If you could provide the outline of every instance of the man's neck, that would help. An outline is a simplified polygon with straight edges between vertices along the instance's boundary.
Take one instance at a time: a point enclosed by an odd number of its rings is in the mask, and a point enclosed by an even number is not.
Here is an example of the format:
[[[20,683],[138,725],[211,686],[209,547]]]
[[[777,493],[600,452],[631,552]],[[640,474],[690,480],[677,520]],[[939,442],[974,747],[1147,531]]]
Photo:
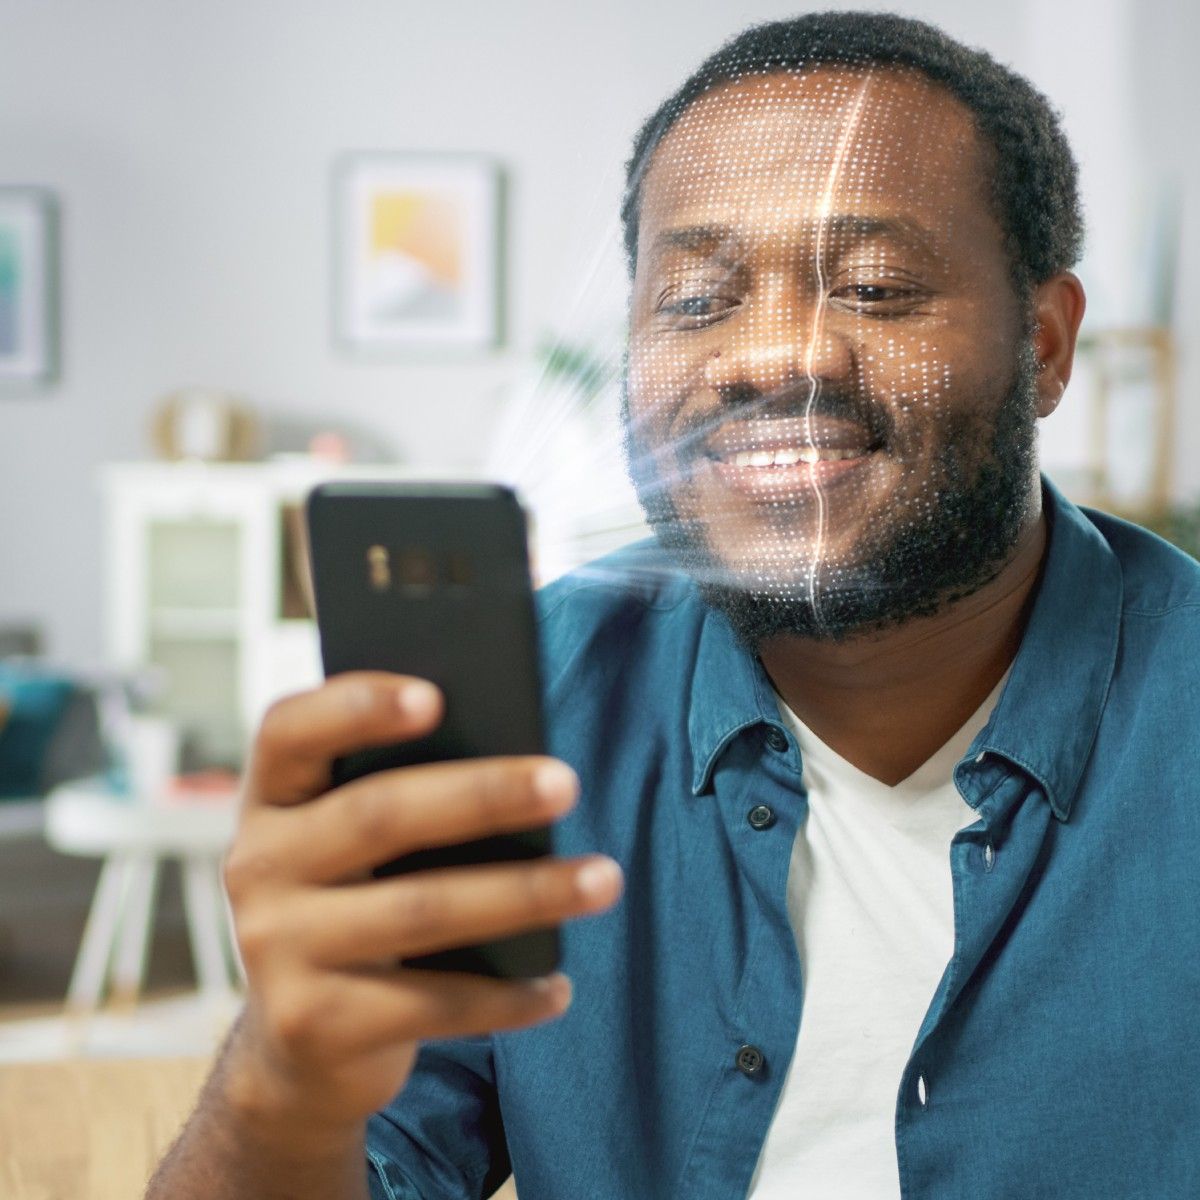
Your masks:
[[[1041,512],[1028,524],[1003,571],[983,587],[932,617],[914,619],[894,629],[838,643],[783,636],[769,640],[760,649],[760,659],[785,703],[818,738],[861,771],[891,786],[908,777],[951,738],[987,698],[1013,661],[1022,638],[1047,541],[1045,517]]]

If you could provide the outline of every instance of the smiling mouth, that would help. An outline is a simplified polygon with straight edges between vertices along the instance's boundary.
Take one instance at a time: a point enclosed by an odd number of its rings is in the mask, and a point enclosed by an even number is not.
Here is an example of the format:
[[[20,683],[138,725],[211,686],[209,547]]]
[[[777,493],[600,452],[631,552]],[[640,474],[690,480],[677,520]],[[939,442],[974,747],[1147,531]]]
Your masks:
[[[857,479],[861,483],[884,448],[883,441],[866,441],[857,430],[852,443],[850,430],[825,430],[826,441],[842,443],[817,445],[792,433],[789,437],[781,431],[772,431],[748,446],[744,437],[729,437],[722,443],[710,444],[704,457],[722,485],[752,502],[776,505],[782,497],[793,497],[798,501],[824,494],[835,487],[840,491]]]
[[[804,446],[788,446],[771,449],[740,450],[727,454],[714,453],[709,456],[715,461],[739,468],[753,468],[764,469],[789,467],[801,464],[817,464],[825,462],[843,462],[868,457],[878,446],[843,448]]]

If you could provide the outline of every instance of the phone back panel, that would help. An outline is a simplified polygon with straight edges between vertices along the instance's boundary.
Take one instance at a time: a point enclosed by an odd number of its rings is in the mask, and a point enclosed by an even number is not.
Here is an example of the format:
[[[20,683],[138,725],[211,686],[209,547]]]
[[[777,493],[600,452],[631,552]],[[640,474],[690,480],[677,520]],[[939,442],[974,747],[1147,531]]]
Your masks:
[[[536,629],[523,512],[510,490],[491,485],[327,483],[309,496],[308,517],[314,588],[325,675],[352,670],[381,670],[429,679],[445,693],[445,717],[438,729],[424,739],[356,752],[334,763],[334,786],[371,772],[423,763],[489,756],[536,754],[544,751]],[[409,966],[514,977],[546,974],[558,964],[557,931],[538,932],[409,960]],[[384,876],[441,867],[540,857],[550,852],[549,832],[542,829],[415,853],[375,869]]]

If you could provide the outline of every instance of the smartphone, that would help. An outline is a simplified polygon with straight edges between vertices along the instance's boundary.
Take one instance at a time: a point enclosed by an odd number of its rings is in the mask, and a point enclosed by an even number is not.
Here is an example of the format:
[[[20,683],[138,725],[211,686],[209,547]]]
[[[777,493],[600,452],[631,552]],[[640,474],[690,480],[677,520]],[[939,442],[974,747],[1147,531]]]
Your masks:
[[[424,763],[544,752],[539,663],[524,511],[510,489],[490,484],[328,482],[313,489],[306,504],[313,586],[325,676],[352,670],[380,670],[428,679],[444,692],[445,710],[442,724],[426,738],[354,753],[334,762],[334,785],[341,785],[366,773]],[[409,967],[474,973],[499,978],[527,978],[548,974],[560,965],[559,930],[547,929],[404,960]],[[417,853],[377,866],[376,877],[444,867],[539,858],[552,852],[550,832],[545,827]]]

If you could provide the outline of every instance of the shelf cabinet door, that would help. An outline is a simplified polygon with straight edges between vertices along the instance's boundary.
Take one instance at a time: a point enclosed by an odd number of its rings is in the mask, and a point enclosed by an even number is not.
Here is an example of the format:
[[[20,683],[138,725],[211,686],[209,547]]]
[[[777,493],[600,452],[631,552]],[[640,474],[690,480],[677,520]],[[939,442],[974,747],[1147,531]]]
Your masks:
[[[181,611],[212,610],[236,611],[240,602],[240,579],[239,564],[241,533],[238,524],[227,519],[172,519],[152,519],[147,528],[147,567],[148,601],[152,615],[159,610]]]

